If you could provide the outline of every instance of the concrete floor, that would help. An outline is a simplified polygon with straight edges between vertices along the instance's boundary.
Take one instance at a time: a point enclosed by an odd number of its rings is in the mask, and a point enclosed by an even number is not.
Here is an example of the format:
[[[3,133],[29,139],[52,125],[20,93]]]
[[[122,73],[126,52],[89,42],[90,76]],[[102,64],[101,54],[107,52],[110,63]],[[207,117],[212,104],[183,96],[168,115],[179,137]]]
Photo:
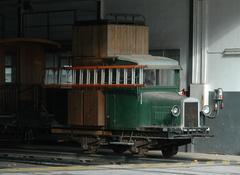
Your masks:
[[[207,154],[185,153],[179,153],[177,156],[169,160],[161,159],[155,161],[151,163],[147,163],[142,160],[142,162],[128,164],[114,165],[108,164],[104,165],[84,166],[47,166],[33,165],[18,163],[4,162],[0,162],[0,174],[3,175],[13,175],[11,174],[20,175],[104,175],[108,174],[121,175],[156,175],[160,174],[173,175],[221,175],[229,174],[234,175],[240,174],[240,156],[221,155]],[[156,158],[159,153],[151,153],[151,156]]]

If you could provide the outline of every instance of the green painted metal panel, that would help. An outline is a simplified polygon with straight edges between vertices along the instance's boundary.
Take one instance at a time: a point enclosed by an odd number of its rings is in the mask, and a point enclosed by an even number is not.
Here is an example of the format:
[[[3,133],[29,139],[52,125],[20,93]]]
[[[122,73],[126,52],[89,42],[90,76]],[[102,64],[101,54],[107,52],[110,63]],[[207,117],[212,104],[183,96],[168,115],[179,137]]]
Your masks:
[[[138,125],[138,121],[139,123],[138,116],[138,103],[137,96],[133,94],[110,94],[112,95],[108,95],[108,108],[107,110],[109,118],[108,119],[109,129],[117,129],[136,128]]]
[[[151,124],[154,125],[160,125],[158,124],[162,125],[162,126],[171,124],[171,118],[172,118],[170,113],[168,112],[171,110],[171,106],[152,106],[151,113],[152,114],[151,119]]]
[[[176,71],[175,80],[176,82],[176,86],[168,87],[151,86],[132,89],[113,89],[106,91],[107,101],[107,128],[114,130],[124,130],[135,129],[141,127],[147,126],[170,127],[174,127],[181,126],[181,116],[175,117],[171,115],[171,108],[175,105],[181,106],[181,101],[183,97],[180,97],[177,93],[179,90],[179,71]]]
[[[107,111],[108,111],[109,120],[108,125],[109,129],[132,129],[140,127],[149,126],[169,127],[170,126],[181,126],[181,116],[175,117],[171,115],[171,108],[175,105],[179,105],[180,108],[181,98],[177,94],[171,93],[170,94],[171,99],[164,99],[167,93],[153,92],[146,92],[141,94],[125,94],[119,93],[109,94],[107,100],[108,98],[108,107]],[[175,100],[174,95],[177,95]]]

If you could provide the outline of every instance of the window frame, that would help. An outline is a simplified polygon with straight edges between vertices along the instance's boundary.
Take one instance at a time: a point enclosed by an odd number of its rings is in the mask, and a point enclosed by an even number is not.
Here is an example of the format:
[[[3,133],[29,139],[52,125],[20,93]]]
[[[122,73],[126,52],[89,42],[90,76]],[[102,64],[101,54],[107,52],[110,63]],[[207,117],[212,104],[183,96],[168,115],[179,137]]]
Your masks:
[[[144,80],[144,84],[145,88],[171,88],[171,89],[174,88],[178,88],[180,83],[180,74],[178,69],[164,69],[158,68],[156,69],[144,69],[147,70],[151,70],[149,71],[153,70],[155,75],[155,79],[153,85],[147,85],[145,82],[145,77]],[[160,71],[162,70],[170,70],[174,71],[174,76],[173,74],[174,78],[173,76],[174,80],[174,85],[160,85],[159,78],[156,78],[160,76],[155,73]],[[158,81],[158,85],[157,83]]]
[[[9,51],[5,53],[4,58],[4,84],[12,84],[16,83],[16,59],[17,55],[16,52],[12,51]],[[11,74],[11,81],[5,81],[7,80],[6,75],[6,69],[10,69],[11,71],[10,76]],[[7,64],[7,60],[6,60],[8,56],[11,58],[10,65]]]

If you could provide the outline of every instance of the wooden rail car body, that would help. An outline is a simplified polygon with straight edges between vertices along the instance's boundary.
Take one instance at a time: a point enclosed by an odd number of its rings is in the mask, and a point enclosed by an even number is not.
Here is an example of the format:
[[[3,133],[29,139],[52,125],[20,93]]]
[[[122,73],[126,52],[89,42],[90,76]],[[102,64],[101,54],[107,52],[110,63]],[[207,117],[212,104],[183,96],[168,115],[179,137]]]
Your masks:
[[[11,39],[4,39],[0,40],[0,115],[1,137],[6,137],[10,139],[9,134],[13,135],[19,139],[29,140],[33,135],[33,130],[39,130],[44,128],[48,125],[49,127],[48,114],[45,109],[43,91],[43,80],[45,64],[45,50],[48,49],[59,48],[60,46],[58,43],[47,40],[34,38],[13,38]]]

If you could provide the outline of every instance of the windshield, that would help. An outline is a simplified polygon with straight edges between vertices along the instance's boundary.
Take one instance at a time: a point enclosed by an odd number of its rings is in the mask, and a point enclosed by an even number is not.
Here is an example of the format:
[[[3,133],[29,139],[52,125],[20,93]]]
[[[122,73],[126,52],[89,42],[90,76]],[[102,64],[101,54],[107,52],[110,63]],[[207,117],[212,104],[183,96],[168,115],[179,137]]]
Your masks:
[[[153,69],[149,70],[144,70],[144,84],[147,86],[163,86],[161,87],[170,86],[174,86],[176,85],[175,76],[175,70],[161,69]]]

